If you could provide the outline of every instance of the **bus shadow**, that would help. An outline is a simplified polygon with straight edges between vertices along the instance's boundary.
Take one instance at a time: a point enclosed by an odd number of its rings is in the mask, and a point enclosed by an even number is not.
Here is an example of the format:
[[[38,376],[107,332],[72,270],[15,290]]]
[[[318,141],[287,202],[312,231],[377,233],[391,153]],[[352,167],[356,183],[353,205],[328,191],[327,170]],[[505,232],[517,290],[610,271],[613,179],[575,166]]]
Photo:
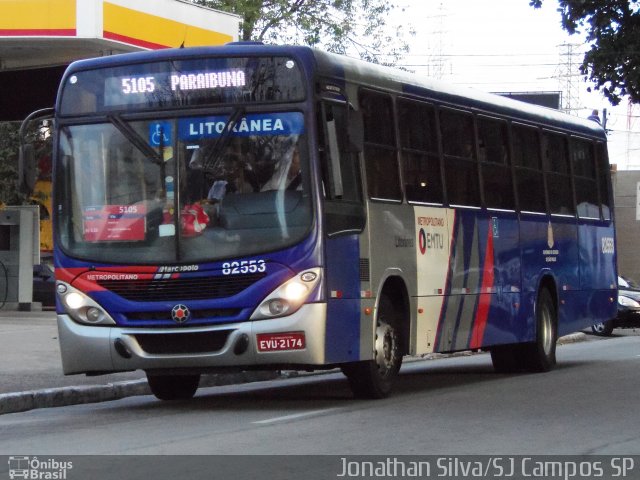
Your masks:
[[[201,388],[193,399],[180,401],[164,402],[151,397],[143,397],[150,400],[129,408],[146,410],[150,408],[201,411],[259,411],[276,409],[286,415],[304,411],[347,407],[361,408],[364,402],[398,402],[411,395],[437,396],[445,390],[493,382],[502,382],[522,378],[547,374],[525,372],[504,374],[495,372],[488,356],[484,359],[472,363],[450,359],[430,362],[408,362],[402,369],[390,397],[382,400],[361,400],[355,399],[349,387],[348,380],[341,373],[333,372],[248,384]],[[583,367],[588,361],[567,360],[558,363],[556,371],[563,371]]]

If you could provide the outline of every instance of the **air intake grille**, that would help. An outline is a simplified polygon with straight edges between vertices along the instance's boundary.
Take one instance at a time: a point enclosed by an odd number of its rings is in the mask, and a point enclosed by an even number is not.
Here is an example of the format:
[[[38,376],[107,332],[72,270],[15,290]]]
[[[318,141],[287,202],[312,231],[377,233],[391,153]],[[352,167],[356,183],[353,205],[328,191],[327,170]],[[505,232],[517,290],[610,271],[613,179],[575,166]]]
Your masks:
[[[152,354],[181,354],[198,353],[217,352],[223,348],[229,335],[233,331],[229,330],[222,330],[213,332],[182,333],[176,334],[138,334],[134,336],[142,349],[146,352]]]
[[[184,299],[197,300],[223,298],[235,295],[252,285],[264,277],[267,273],[255,273],[257,274],[208,277],[182,277],[173,279],[115,280],[104,280],[97,282],[100,286],[119,295],[127,300],[136,301],[175,301]]]
[[[370,266],[369,259],[367,258],[360,258],[360,281],[363,282],[369,282],[370,280]]]

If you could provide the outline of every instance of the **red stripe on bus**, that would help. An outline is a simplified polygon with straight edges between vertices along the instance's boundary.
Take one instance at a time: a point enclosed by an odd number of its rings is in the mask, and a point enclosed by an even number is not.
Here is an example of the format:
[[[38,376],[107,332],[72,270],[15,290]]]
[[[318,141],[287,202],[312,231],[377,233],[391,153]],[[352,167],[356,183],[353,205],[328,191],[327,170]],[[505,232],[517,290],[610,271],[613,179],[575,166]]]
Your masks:
[[[140,39],[119,34],[113,32],[103,31],[103,37],[107,39],[114,40],[121,42],[138,46],[149,49],[154,50],[169,48],[169,46],[146,41]]]
[[[484,265],[483,270],[483,277],[476,319],[473,329],[471,339],[470,348],[475,349],[481,346],[487,322],[492,296],[492,288],[494,284],[494,265],[493,234],[492,229],[489,225],[488,232],[487,245]]]
[[[76,29],[0,29],[0,36],[66,36],[64,37],[72,36],[76,36]]]

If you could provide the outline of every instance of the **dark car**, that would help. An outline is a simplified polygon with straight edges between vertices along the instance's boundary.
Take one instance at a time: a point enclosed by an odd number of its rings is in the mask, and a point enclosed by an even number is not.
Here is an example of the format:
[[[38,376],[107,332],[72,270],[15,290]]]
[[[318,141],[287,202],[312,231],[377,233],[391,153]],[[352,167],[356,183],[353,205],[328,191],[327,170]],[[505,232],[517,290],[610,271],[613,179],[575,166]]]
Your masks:
[[[55,308],[55,280],[54,271],[51,260],[47,257],[43,257],[40,264],[34,265],[33,272],[33,301],[41,303],[43,308]]]
[[[607,336],[611,335],[614,328],[631,328],[640,327],[640,287],[634,282],[629,279],[619,276],[618,279],[618,310],[616,318],[606,322],[602,322],[592,326],[592,332],[598,335]]]

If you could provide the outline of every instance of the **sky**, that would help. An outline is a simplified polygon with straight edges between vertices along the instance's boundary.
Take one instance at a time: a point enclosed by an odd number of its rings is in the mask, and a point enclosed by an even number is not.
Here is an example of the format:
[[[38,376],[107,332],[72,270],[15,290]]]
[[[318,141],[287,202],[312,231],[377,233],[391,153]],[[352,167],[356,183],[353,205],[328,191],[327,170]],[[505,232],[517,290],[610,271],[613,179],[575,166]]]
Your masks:
[[[407,38],[411,49],[401,64],[419,74],[434,77],[460,85],[491,92],[563,92],[563,106],[572,108],[569,113],[587,118],[593,109],[607,109],[607,129],[612,131],[609,135],[609,161],[616,164],[618,169],[640,169],[640,106],[630,107],[624,99],[618,107],[612,107],[600,93],[587,91],[588,84],[579,73],[578,67],[587,48],[584,35],[570,35],[562,29],[557,0],[544,0],[541,10],[529,6],[529,0],[396,0],[398,7],[392,19],[398,23],[411,26],[416,32],[415,36]]]

